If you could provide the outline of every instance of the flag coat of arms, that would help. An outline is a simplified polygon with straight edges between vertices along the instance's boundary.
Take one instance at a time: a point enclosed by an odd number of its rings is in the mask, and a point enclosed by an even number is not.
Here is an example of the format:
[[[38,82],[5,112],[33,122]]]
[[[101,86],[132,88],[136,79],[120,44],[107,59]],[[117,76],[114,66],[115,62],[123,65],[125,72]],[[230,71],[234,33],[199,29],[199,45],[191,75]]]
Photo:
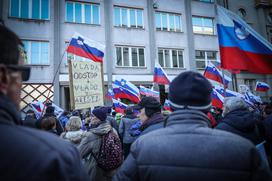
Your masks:
[[[89,59],[93,60],[95,62],[103,62],[104,52],[105,46],[95,41],[89,39],[83,36],[78,33],[75,33],[70,41],[70,42],[67,48],[67,52]]]
[[[218,34],[220,51],[221,61],[221,67],[228,70],[244,70],[253,73],[268,74],[272,74],[272,45],[265,39],[260,35],[236,14],[220,6],[217,6],[218,19],[217,30]]]
[[[218,82],[226,86],[228,85],[228,84],[231,80],[231,78],[225,75],[223,79],[223,77],[221,71],[218,70],[215,65],[210,62],[209,63],[206,68],[204,72],[204,76],[208,79]]]

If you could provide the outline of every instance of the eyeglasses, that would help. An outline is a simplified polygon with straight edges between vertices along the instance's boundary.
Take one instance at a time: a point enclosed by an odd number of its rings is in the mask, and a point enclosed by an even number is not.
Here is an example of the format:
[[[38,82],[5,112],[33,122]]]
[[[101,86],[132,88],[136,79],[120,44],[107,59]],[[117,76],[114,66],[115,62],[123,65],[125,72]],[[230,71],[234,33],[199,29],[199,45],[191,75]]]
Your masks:
[[[12,71],[21,72],[22,74],[22,80],[25,81],[29,80],[31,69],[30,67],[21,65],[7,65],[7,68]]]

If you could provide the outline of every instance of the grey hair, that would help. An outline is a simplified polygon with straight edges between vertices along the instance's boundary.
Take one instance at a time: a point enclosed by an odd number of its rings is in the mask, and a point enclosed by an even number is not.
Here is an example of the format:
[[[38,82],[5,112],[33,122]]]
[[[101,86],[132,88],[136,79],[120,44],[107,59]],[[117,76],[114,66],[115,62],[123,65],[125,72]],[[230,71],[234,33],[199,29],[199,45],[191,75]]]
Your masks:
[[[228,113],[234,110],[239,109],[245,108],[248,109],[248,107],[244,100],[242,98],[238,97],[228,97],[224,99],[224,106],[223,113],[222,113],[224,117],[227,113]]]
[[[80,129],[82,126],[82,122],[80,118],[81,117],[76,116],[72,116],[72,118],[71,116],[69,120],[66,125],[67,126],[65,126],[68,131],[76,131],[80,130]]]

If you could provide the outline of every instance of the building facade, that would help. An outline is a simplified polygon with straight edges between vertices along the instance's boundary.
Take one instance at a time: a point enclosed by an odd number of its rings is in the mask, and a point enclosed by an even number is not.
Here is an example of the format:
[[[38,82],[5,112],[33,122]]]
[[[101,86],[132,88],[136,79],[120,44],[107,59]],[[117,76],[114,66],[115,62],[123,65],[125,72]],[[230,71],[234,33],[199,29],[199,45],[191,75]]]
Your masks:
[[[111,86],[113,80],[119,76],[139,85],[151,86],[153,82],[153,71],[155,62],[159,62],[171,79],[183,71],[192,70],[203,71],[208,61],[220,60],[216,27],[216,16],[215,5],[219,4],[240,15],[249,24],[263,36],[272,42],[272,16],[271,3],[265,1],[243,0],[206,0],[140,0],[136,1],[126,0],[6,0],[0,2],[0,14],[4,24],[18,34],[23,41],[27,54],[27,64],[31,65],[32,71],[30,80],[24,83],[22,94],[22,109],[26,111],[28,103],[37,100],[44,101],[47,97],[67,110],[70,106],[69,92],[68,59],[83,59],[65,52],[66,48],[75,31],[106,46],[103,67],[104,71],[105,89]],[[245,84],[254,89],[256,81],[265,81],[271,85],[272,81],[271,77],[267,75],[259,75],[243,72],[236,76],[237,84]],[[235,83],[233,88],[238,89]],[[264,97],[269,94],[260,94]]]

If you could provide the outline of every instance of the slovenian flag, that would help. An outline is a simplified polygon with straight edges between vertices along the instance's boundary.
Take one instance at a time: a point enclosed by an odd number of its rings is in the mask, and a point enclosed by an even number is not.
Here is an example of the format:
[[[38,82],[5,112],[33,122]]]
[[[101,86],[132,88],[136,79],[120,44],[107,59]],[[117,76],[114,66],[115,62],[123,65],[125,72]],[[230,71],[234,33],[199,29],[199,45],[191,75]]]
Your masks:
[[[115,108],[115,112],[124,114],[125,109],[129,106],[115,99],[112,99],[114,108]]]
[[[106,93],[105,97],[110,100],[113,98],[114,98],[114,93],[112,89],[108,89],[107,93]]]
[[[258,82],[257,81],[255,90],[261,92],[265,92],[269,90],[270,88],[270,87],[267,83],[263,82]]]
[[[104,52],[105,46],[95,41],[88,39],[85,37],[84,37],[78,33],[75,33],[70,41],[70,42],[67,48],[67,52],[89,59],[93,60],[95,62],[103,62]]]
[[[204,76],[208,79],[218,82],[226,86],[228,85],[228,84],[231,80],[231,78],[225,75],[224,74],[224,79],[221,72],[221,71],[218,70],[215,65],[210,62],[209,62],[204,72]]]
[[[143,86],[140,86],[140,87],[139,91],[140,89],[140,94],[151,97],[158,98],[160,97],[160,95],[158,91],[155,91],[147,88]]]
[[[272,74],[272,45],[265,39],[260,35],[236,14],[220,6],[217,6],[218,18],[217,30],[218,34],[220,51],[221,63],[221,67],[230,71],[235,70],[242,70],[254,73],[267,74]]]
[[[162,68],[158,63],[156,63],[154,69],[154,74],[153,81],[158,84],[166,85],[170,84],[170,81],[167,75]]]
[[[122,79],[116,79],[113,84],[113,90],[115,99],[116,98],[124,98],[129,100],[135,103],[138,103],[140,100],[140,96],[139,89],[134,85],[130,82],[126,80],[121,78]]]
[[[30,105],[35,114],[36,118],[39,119],[42,117],[43,111],[45,111],[45,104],[44,106],[43,102],[39,101],[33,101],[35,102],[31,102]]]
[[[164,103],[163,109],[164,108],[166,110],[171,111],[170,104],[169,100],[167,98]]]
[[[227,89],[224,90],[224,88],[220,86],[214,86],[214,89],[224,97],[244,97],[243,95],[237,92]]]
[[[212,105],[221,109],[223,108],[224,98],[221,94],[214,89],[213,88],[212,95]]]

